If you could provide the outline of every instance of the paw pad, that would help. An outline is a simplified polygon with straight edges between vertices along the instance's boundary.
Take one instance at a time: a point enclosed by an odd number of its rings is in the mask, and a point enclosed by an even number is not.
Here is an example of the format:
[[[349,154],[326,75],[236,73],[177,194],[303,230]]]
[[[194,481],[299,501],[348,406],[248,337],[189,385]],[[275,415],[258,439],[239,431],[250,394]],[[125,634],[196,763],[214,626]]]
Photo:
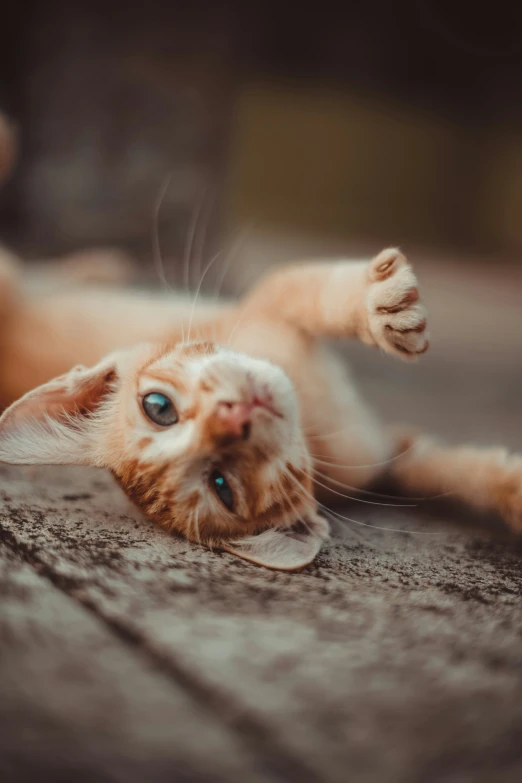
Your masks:
[[[370,269],[370,279],[375,282],[385,280],[395,273],[396,269],[401,265],[407,263],[405,258],[401,252],[395,248],[390,248],[383,251],[371,262]]]
[[[383,251],[371,264],[369,271],[370,282],[367,295],[368,323],[376,343],[385,351],[399,356],[404,359],[414,359],[426,352],[429,346],[426,309],[420,300],[417,280],[405,257],[396,248]]]

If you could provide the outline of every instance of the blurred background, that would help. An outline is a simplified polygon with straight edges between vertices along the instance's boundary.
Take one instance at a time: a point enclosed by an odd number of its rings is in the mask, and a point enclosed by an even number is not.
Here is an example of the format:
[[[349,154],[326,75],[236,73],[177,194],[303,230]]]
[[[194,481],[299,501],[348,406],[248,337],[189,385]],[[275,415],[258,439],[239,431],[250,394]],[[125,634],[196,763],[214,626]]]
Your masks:
[[[16,126],[18,149],[8,178],[0,192],[1,239],[28,258],[40,258],[101,245],[122,247],[141,261],[143,270],[152,270],[154,216],[162,199],[157,221],[169,282],[178,284],[188,244],[201,265],[221,249],[234,247],[240,272],[248,266],[293,253],[376,251],[388,243],[466,261],[516,262],[522,254],[522,7],[514,3],[458,5],[448,0],[415,0],[351,4],[262,2],[98,2],[94,0],[51,0],[14,6],[4,16],[1,32],[0,107]],[[208,277],[215,280],[221,261]]]

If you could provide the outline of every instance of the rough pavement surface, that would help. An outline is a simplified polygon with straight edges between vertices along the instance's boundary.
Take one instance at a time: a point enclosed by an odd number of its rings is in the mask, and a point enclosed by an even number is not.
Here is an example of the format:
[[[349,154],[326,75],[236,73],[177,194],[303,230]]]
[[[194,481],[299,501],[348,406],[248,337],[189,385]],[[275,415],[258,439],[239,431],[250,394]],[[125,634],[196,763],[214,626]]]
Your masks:
[[[142,518],[105,473],[80,469],[24,469],[1,466],[0,471],[0,778],[4,781],[227,781],[365,781],[369,783],[510,782],[522,779],[522,545],[496,520],[473,518],[437,499],[411,508],[389,508],[349,502],[341,513],[355,521],[335,524],[333,539],[313,564],[297,575],[266,571],[222,553],[211,553],[164,533]],[[487,285],[467,295],[463,309],[456,284],[449,290],[443,286],[432,295],[432,328],[441,338],[423,364],[407,367],[365,349],[349,348],[362,387],[387,419],[409,421],[456,441],[497,442],[522,450],[521,356],[520,311],[514,290],[499,289],[493,302]]]

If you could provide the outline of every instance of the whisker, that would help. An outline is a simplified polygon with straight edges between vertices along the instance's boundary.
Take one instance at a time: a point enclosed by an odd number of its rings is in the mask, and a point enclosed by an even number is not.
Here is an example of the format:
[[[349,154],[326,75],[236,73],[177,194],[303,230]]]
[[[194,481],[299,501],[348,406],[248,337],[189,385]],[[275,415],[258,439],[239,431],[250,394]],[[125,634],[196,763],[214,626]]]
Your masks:
[[[387,507],[416,507],[416,504],[410,503],[406,504],[394,503],[381,503],[374,501],[365,500],[356,496],[347,495],[343,493],[338,492],[332,488],[322,483],[311,473],[307,472],[307,474],[314,483],[338,495],[347,499],[364,503],[369,504]],[[317,473],[326,479],[326,480],[339,485],[345,488],[351,489],[358,493],[372,494],[378,497],[382,497],[394,500],[396,499],[415,500],[417,498],[403,498],[391,495],[382,495],[345,484],[329,477],[329,476],[313,469],[313,473]]]
[[[387,494],[361,488],[346,484],[329,476],[325,473],[314,469],[314,471],[329,481],[339,486],[356,491],[356,492],[383,498],[391,499],[417,501],[428,501],[455,494],[454,490],[430,496],[414,497],[416,496],[406,496],[391,494]],[[336,463],[324,463],[334,467]]]
[[[249,233],[251,233],[254,221],[250,221],[246,227],[238,234],[226,256],[225,262],[223,265],[221,274],[218,278],[213,295],[216,301],[219,297],[227,274],[231,267],[231,264],[242,245],[244,244]]]
[[[162,205],[171,183],[173,174],[173,170],[171,170],[164,180],[160,189],[153,211],[152,234],[152,244],[154,265],[160,281],[171,293],[173,290],[166,278],[163,260],[161,251],[159,235],[159,215]]]
[[[347,521],[365,527],[390,532],[395,532],[406,533],[414,535],[446,535],[443,531],[414,531],[406,529],[399,529],[395,528],[381,527],[362,522],[342,515],[334,511],[324,504],[317,501],[289,471],[287,474],[297,485],[299,490],[319,507],[328,513],[341,520]]]
[[[238,235],[232,244],[232,246],[228,251],[221,270],[221,274],[217,278],[217,282],[214,287],[214,291],[212,297],[213,301],[217,303],[220,297],[225,278],[231,267],[235,256],[241,246],[245,241],[248,234],[252,229],[253,222],[251,221]],[[214,331],[213,338],[215,342],[217,338],[217,324],[214,322]]]
[[[253,286],[252,281],[254,281],[254,286],[262,276],[263,272],[254,267],[251,271],[243,281],[243,287],[240,296],[244,297]]]
[[[355,423],[350,422],[343,427],[341,429],[324,434],[320,433],[314,434],[307,434],[307,439],[318,440],[326,440],[337,436],[341,434],[354,429]],[[308,433],[318,429],[316,424],[306,428]]]
[[[194,513],[195,527],[196,536],[198,544],[201,546],[201,540],[199,524],[199,511],[196,509]]]
[[[194,512],[188,517],[187,528],[187,537],[190,542],[192,539],[192,532],[194,516]]]
[[[208,188],[207,188],[202,207],[202,216],[199,222],[199,230],[195,232],[193,251],[193,261],[192,265],[194,274],[196,280],[200,279],[202,265],[205,252],[205,247],[209,225],[215,200],[215,192],[207,198]]]
[[[418,444],[414,443],[403,451],[386,460],[379,462],[367,464],[349,465],[340,465],[336,463],[329,462],[322,460],[317,456],[310,452],[310,455],[315,462],[331,467],[335,467],[343,469],[363,469],[382,466],[394,461],[405,455],[414,448]]]
[[[238,319],[236,321],[230,333],[228,338],[224,344],[229,346],[233,335],[244,318],[244,316],[248,314],[248,310],[245,308]],[[267,335],[274,340],[274,332],[266,327],[260,326],[256,321],[255,328],[256,333],[261,332]]]
[[[405,533],[413,535],[430,535],[434,536],[447,535],[444,531],[415,531],[407,529],[401,529],[377,526],[356,520],[337,513],[320,502],[318,505],[330,514],[341,520],[350,522],[366,528],[371,528],[382,531]]]
[[[246,310],[248,309],[243,309],[243,310],[236,322],[229,335],[225,345],[230,346],[232,338],[236,331],[239,325],[243,320],[248,311]]]
[[[190,293],[190,265],[192,254],[195,236],[200,214],[204,203],[207,189],[205,188],[199,200],[194,209],[191,221],[187,235],[187,240],[185,245],[184,258],[184,285],[188,295]]]
[[[220,257],[222,251],[218,251],[214,257],[210,260],[202,274],[195,294],[191,312],[190,320],[189,324],[187,342],[190,342],[190,338],[191,332],[197,301],[201,288],[203,282],[207,273],[216,260]]]
[[[217,304],[221,293],[221,288],[223,284],[224,279],[230,267],[231,258],[232,258],[230,251],[225,258],[221,270],[221,274],[218,278],[217,285],[214,286],[214,290],[211,297],[212,301]],[[214,318],[213,327],[213,341],[216,342],[217,340],[217,322]]]
[[[288,503],[291,507],[294,513],[295,518],[300,521],[305,527],[308,532],[311,533],[311,528],[303,517],[302,511],[298,513],[293,503],[289,494],[285,490],[282,484],[280,484],[279,489],[284,498]]]
[[[329,512],[329,509],[321,504],[318,504],[316,498],[307,491],[290,472],[287,471],[287,475],[297,484],[297,492],[301,492],[301,497],[312,501],[315,507],[320,506],[323,510]],[[339,519],[334,521],[339,522]]]
[[[399,507],[406,508],[417,507],[417,504],[407,503],[409,504],[393,503],[385,503],[363,499],[356,496],[347,495],[336,490],[323,483],[314,476],[311,478],[317,485],[341,497],[363,503],[385,507]],[[319,473],[319,475],[323,476],[329,480],[329,477]],[[313,472],[318,473],[318,470]],[[358,489],[352,488],[356,491]]]
[[[226,344],[228,346],[230,345],[233,337],[239,325],[243,320],[248,313],[249,312],[248,307],[243,307],[242,311],[239,316],[234,326],[229,334]],[[257,271],[256,269],[250,277],[253,277]],[[262,328],[256,324],[256,329]]]
[[[293,481],[296,486],[297,491],[301,493],[302,497],[305,497],[313,502],[314,506],[318,505],[316,499],[287,468],[282,469],[284,474]]]

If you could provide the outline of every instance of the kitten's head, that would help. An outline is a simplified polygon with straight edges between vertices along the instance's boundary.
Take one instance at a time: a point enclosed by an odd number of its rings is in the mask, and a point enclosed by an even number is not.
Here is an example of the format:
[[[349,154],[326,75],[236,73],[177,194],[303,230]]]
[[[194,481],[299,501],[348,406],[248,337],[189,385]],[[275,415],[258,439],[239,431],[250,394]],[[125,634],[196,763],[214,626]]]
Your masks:
[[[328,529],[325,521],[318,516],[312,490],[310,459],[301,429],[297,399],[291,382],[278,366],[212,344],[199,342],[168,347],[147,345],[113,354],[91,369],[80,367],[24,396],[0,417],[0,460],[17,464],[77,464],[101,466],[111,470],[128,496],[149,516],[190,539],[223,548],[245,558],[270,567],[291,570],[302,567],[314,558]]]

